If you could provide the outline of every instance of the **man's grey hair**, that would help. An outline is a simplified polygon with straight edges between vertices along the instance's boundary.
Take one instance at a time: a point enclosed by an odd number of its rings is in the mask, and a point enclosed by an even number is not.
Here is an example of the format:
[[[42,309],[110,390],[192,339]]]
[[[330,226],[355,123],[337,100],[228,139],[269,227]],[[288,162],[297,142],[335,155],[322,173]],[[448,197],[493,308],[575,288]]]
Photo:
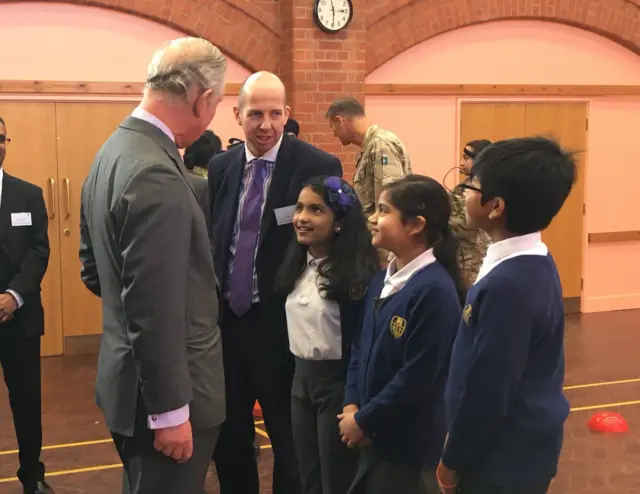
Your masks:
[[[215,95],[222,96],[224,91],[227,64],[226,59],[219,49],[208,41],[201,38],[187,37],[169,41],[155,53],[148,68],[146,82],[146,87],[151,90],[165,93],[185,99],[188,97],[189,92],[194,86],[198,86],[204,90],[212,89]]]

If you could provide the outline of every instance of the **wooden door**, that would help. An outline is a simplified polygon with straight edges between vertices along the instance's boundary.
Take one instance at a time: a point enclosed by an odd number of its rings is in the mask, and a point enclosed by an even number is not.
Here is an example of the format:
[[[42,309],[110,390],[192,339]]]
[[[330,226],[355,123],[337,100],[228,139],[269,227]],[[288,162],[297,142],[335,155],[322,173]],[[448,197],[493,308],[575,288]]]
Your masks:
[[[587,105],[583,103],[528,103],[526,110],[526,121],[525,128],[527,136],[540,136],[552,138],[567,150],[576,152],[577,179],[573,189],[562,208],[549,227],[542,234],[543,241],[547,244],[557,264],[562,284],[567,312],[579,312],[582,280],[583,240],[583,228],[586,150],[587,144],[586,126],[587,118]]]
[[[467,142],[482,139],[488,139],[494,142],[498,140],[525,136],[525,117],[526,105],[518,103],[462,103],[460,115],[461,124],[460,129],[459,156],[462,156],[463,150]],[[466,177],[461,175],[458,180],[463,181]]]
[[[83,103],[56,103],[58,168],[59,177],[58,188],[60,211],[61,248],[63,323],[65,337],[93,335],[102,333],[102,317],[100,300],[88,291],[80,279],[79,242],[80,202],[82,186],[97,152],[109,136],[137,104],[132,102],[104,103]]]
[[[479,139],[488,139],[494,142],[508,138],[537,135],[554,138],[566,149],[581,152],[576,154],[578,169],[578,178],[573,190],[563,207],[548,229],[543,232],[543,239],[547,244],[557,264],[563,287],[566,312],[579,312],[582,280],[583,214],[585,179],[587,106],[583,103],[463,103],[461,107],[460,140],[460,153],[467,141]]]
[[[61,299],[61,270],[59,224],[60,210],[56,192],[57,186],[56,124],[54,103],[0,101],[0,114],[6,122],[8,136],[11,140],[4,165],[6,172],[41,187],[43,191],[49,218],[49,227],[50,257],[47,271],[42,283],[42,297],[45,315],[45,334],[42,340],[41,355],[46,356],[63,354],[62,304]]]

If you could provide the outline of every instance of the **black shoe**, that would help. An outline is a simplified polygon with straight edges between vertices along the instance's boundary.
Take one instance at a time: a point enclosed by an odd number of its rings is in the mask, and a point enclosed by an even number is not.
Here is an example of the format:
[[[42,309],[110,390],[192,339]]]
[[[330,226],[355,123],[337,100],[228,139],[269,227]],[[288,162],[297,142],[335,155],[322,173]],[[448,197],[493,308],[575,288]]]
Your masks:
[[[35,487],[27,488],[26,486],[24,489],[24,494],[55,494],[54,490],[44,481],[38,481]]]

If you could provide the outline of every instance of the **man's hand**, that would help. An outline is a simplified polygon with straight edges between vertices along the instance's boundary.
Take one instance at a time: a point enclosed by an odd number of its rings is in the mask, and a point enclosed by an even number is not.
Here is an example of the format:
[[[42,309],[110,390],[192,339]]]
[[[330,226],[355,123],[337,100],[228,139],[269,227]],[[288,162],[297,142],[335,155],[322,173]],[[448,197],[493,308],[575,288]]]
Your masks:
[[[12,319],[14,313],[17,309],[18,305],[16,299],[9,293],[0,294],[0,323],[2,323]]]
[[[170,457],[179,463],[184,463],[190,459],[193,453],[193,438],[190,420],[180,425],[161,429],[154,430],[155,435],[154,448],[166,456]]]

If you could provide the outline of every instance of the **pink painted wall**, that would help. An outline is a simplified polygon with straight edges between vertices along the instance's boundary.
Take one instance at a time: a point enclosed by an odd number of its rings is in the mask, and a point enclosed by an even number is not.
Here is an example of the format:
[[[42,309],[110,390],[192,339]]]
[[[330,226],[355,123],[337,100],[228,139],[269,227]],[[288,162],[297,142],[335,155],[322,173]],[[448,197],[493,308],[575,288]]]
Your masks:
[[[450,32],[424,42],[404,52],[375,71],[366,80],[370,83],[507,84],[640,85],[640,57],[601,36],[560,24],[531,21],[503,21],[468,27]],[[586,240],[587,233],[610,231],[640,230],[640,203],[637,199],[637,185],[640,181],[640,168],[633,160],[640,120],[640,98],[599,97],[589,99],[588,157],[586,183],[585,253],[583,267],[584,289],[582,300],[582,310],[588,312],[634,308],[640,308],[640,242],[589,245]],[[367,112],[374,121],[398,133],[408,147],[415,170],[439,179],[458,161],[459,107],[461,102],[471,100],[455,97],[415,97],[385,96],[366,98]]]
[[[147,65],[154,51],[166,40],[184,36],[181,32],[139,17],[97,8],[51,3],[39,3],[0,4],[0,45],[3,50],[0,65],[0,80],[114,81],[119,82],[144,81]],[[238,137],[242,134],[233,117],[232,108],[236,97],[225,97],[210,127],[221,137],[224,145],[230,137]],[[227,82],[240,83],[250,74],[248,70],[228,58],[228,73]]]

